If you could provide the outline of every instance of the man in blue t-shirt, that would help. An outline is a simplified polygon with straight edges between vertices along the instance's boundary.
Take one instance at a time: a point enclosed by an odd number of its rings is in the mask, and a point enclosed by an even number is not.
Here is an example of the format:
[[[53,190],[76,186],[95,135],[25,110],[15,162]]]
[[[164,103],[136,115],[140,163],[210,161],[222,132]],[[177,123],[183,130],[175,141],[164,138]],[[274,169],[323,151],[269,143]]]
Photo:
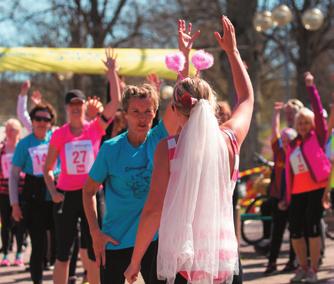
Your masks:
[[[147,83],[140,87],[130,86],[125,90],[122,102],[128,126],[128,131],[105,142],[102,146],[95,161],[83,190],[84,207],[93,241],[94,251],[98,265],[102,265],[101,274],[101,283],[123,284],[125,279],[123,273],[130,262],[140,216],[149,192],[153,163],[154,153],[158,143],[170,133],[175,133],[174,113],[170,106],[166,112],[164,118],[158,125],[151,129],[152,123],[158,107],[159,98],[155,89]],[[156,264],[157,242],[155,238],[145,256],[142,263],[141,272],[146,283],[158,283],[156,272]],[[100,231],[94,206],[94,197],[103,182],[105,182],[105,213],[102,226],[102,232]]]

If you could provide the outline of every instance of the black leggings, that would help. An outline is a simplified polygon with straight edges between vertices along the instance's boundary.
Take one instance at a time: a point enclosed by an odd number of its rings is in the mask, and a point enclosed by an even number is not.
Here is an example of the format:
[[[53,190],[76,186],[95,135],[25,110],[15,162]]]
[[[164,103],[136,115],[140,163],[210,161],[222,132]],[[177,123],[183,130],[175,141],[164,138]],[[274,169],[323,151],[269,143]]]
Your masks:
[[[17,250],[16,252],[17,254],[22,252],[23,239],[24,233],[24,225],[22,221],[16,222],[11,219],[11,214],[12,212],[8,194],[0,194],[0,204],[1,226],[1,240],[3,252],[4,256],[8,254],[10,245],[11,235],[14,232],[16,238]]]
[[[30,201],[26,203],[22,203],[24,220],[30,236],[31,242],[30,270],[31,278],[34,283],[42,283],[42,277],[47,246],[46,232],[52,222],[52,202],[48,201],[40,202],[42,201]]]
[[[101,272],[101,284],[124,284],[125,278],[124,273],[130,263],[133,251],[133,247],[125,249],[117,250],[106,250],[106,260],[105,267],[101,267],[100,274]],[[157,258],[158,240],[151,243],[144,256],[141,263],[141,273],[145,283],[148,284],[163,284],[167,281],[157,280]],[[232,284],[242,284],[242,267],[239,259],[239,275],[234,276]],[[177,274],[174,284],[187,284],[187,280],[179,274]]]
[[[279,255],[284,233],[288,222],[289,211],[287,210],[280,210],[278,206],[279,202],[279,200],[275,198],[271,198],[272,212],[272,224],[271,243],[269,257],[269,263],[276,263],[277,259]],[[290,262],[294,261],[295,257],[295,254],[290,241],[290,247],[289,260]]]
[[[101,284],[124,284],[125,278],[124,273],[130,263],[133,250],[133,247],[131,248],[116,250],[106,250],[106,262],[105,267],[101,267]],[[163,284],[166,282],[157,279],[157,269],[156,265],[157,255],[157,246],[159,242],[155,241],[151,243],[142,260],[141,267],[141,273],[144,280],[146,284]],[[177,275],[175,282],[177,284],[186,284],[187,282],[181,275]]]
[[[58,203],[54,204],[53,213],[54,213],[56,240],[56,256],[57,260],[64,262],[69,260],[69,256],[71,255],[73,247],[74,242],[77,235],[77,228],[78,220],[80,220],[80,248],[87,248],[89,242],[91,242],[91,238],[88,225],[84,211],[83,207],[82,196],[82,190],[68,191],[62,191],[58,189],[58,191],[64,194],[64,200],[62,203]]]
[[[296,239],[304,237],[319,237],[321,233],[321,228],[320,223],[323,213],[322,198],[324,189],[320,189],[312,191],[298,194],[293,194],[292,197],[289,212],[290,231],[292,239]]]

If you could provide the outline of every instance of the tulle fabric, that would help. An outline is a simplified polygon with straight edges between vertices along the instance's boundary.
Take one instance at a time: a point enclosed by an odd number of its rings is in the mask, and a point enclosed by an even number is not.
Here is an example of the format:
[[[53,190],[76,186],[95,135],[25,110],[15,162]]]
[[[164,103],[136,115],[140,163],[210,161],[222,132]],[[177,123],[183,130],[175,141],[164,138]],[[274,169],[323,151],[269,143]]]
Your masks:
[[[239,273],[238,260],[238,247],[234,229],[232,202],[232,196],[235,182],[231,181],[230,172],[228,149],[209,102],[201,99],[192,110],[188,121],[181,131],[176,148],[174,158],[171,162],[171,173],[163,207],[159,233],[158,259],[157,270],[159,279],[166,280],[168,284],[174,283],[175,275],[179,272],[187,278],[190,283],[232,283],[233,275]]]

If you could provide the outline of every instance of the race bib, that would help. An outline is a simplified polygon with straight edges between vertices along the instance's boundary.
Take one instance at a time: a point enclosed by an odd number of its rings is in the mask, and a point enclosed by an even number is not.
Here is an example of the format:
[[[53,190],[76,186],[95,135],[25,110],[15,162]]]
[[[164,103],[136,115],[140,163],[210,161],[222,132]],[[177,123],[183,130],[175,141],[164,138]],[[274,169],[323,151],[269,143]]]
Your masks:
[[[83,140],[79,141],[75,141],[65,144],[65,154],[67,173],[73,175],[88,174],[94,162],[94,155],[93,148],[92,144],[90,140]]]
[[[33,175],[42,175],[43,173],[43,169],[45,162],[48,150],[48,144],[43,144],[38,146],[29,148],[28,150],[32,161],[33,169]]]
[[[298,174],[304,173],[309,171],[306,163],[303,157],[300,147],[297,147],[292,153],[290,157],[290,161],[292,168],[293,171],[295,175]]]
[[[7,154],[3,154],[1,157],[1,164],[3,177],[7,179],[9,178],[9,176],[12,164],[13,153],[9,153]]]

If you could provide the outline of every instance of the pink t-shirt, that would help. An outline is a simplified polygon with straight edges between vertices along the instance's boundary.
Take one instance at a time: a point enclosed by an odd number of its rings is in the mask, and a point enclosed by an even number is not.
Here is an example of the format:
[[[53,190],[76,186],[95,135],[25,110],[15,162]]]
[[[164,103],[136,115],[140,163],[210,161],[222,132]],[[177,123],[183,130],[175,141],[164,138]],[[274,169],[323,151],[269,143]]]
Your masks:
[[[61,170],[56,187],[65,191],[71,191],[81,189],[84,185],[88,176],[89,171],[95,159],[98,152],[102,136],[105,134],[105,130],[100,125],[97,119],[90,122],[85,122],[83,131],[80,136],[75,136],[71,133],[69,123],[66,124],[54,131],[50,141],[50,145],[57,149],[58,153],[60,154]]]

